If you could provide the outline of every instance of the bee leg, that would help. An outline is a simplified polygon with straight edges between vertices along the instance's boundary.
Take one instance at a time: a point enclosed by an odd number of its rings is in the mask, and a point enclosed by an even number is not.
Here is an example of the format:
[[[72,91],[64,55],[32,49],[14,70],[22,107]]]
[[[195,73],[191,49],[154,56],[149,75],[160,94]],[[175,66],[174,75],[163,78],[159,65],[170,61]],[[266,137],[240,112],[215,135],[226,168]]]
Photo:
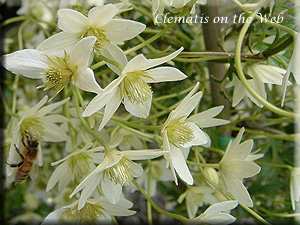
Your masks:
[[[24,162],[24,160],[19,163],[16,163],[10,164],[6,162],[5,163],[11,167],[21,167]]]
[[[23,161],[24,160],[24,156],[23,155],[17,147],[18,146],[14,145],[17,152],[20,157],[20,159],[21,157]]]
[[[24,147],[28,147],[26,144],[24,140],[24,137],[22,137],[22,142],[24,146]]]

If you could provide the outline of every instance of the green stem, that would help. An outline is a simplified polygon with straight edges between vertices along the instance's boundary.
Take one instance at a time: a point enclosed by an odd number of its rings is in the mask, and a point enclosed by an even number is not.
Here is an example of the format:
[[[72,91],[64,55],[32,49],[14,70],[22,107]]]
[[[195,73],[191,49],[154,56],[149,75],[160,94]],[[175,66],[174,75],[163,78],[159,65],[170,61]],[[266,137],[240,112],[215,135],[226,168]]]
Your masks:
[[[152,176],[151,175],[151,160],[148,160],[148,166],[150,167],[148,175],[148,181],[147,186],[148,192],[148,196],[151,197],[151,183],[152,179],[151,181]],[[151,225],[153,224],[152,215],[152,209],[151,204],[148,200],[147,203],[147,214],[148,224]]]
[[[258,95],[255,91],[248,83],[244,74],[242,70],[241,59],[241,55],[242,43],[245,35],[250,25],[254,19],[259,9],[256,9],[250,16],[250,21],[245,23],[242,28],[239,35],[236,46],[235,56],[236,70],[239,77],[243,85],[252,96],[267,108],[271,111],[279,115],[294,118],[297,116],[295,114],[284,110],[277,107],[263,99],[260,95]]]
[[[168,217],[173,218],[179,220],[183,222],[187,221],[187,218],[183,216],[177,214],[171,213],[162,209],[149,197],[138,183],[134,180],[132,180],[133,183],[142,194],[152,206],[156,211]]]
[[[271,225],[271,224],[255,212],[253,210],[246,206],[242,203],[239,202],[239,205],[244,209],[258,220],[262,222],[264,224]]]
[[[121,71],[125,68],[124,67],[121,63],[118,63],[118,62],[111,59],[102,55],[97,55],[98,57],[106,62],[111,64],[115,66],[120,70],[118,71]]]
[[[78,116],[81,122],[81,123],[86,130],[102,145],[105,149],[107,152],[110,148],[108,144],[106,144],[106,143],[97,133],[93,131],[85,120],[81,115],[82,113],[79,106],[79,102],[76,90],[77,87],[73,85],[72,88],[74,103],[76,110]]]
[[[270,163],[260,161],[256,161],[257,164],[266,166],[270,167],[274,167],[279,168],[289,169],[290,171],[293,170],[293,167],[288,165],[285,165]]]

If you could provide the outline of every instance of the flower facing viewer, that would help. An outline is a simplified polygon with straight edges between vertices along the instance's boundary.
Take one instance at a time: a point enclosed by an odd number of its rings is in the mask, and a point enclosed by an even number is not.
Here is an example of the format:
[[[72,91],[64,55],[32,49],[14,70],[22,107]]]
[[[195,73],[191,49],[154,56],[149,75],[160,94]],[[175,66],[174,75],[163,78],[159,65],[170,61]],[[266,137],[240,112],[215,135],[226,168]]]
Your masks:
[[[82,38],[92,36],[96,37],[96,41],[93,47],[96,53],[101,53],[107,46],[112,45],[121,44],[125,41],[133,38],[139,34],[145,29],[145,25],[141,23],[130,20],[122,19],[116,19],[114,18],[120,10],[117,7],[111,4],[107,4],[107,5],[95,7],[90,10],[87,17],[75,10],[69,9],[62,9],[58,11],[58,27],[63,31],[52,36],[41,43],[37,48],[37,49],[47,53],[51,53],[62,54],[61,49],[65,49],[68,53],[76,43]]]
[[[78,42],[71,51],[70,56],[65,52],[65,56],[64,59],[58,57],[54,55],[45,55],[45,53],[34,49],[28,49],[20,50],[10,54],[4,55],[3,62],[5,68],[13,73],[22,75],[29,78],[36,79],[44,79],[44,84],[39,87],[45,90],[55,87],[54,93],[52,97],[53,98],[64,88],[67,83],[72,82],[79,88],[85,91],[97,93],[101,92],[101,89],[95,80],[93,71],[88,67],[91,62],[92,51],[96,38],[94,37],[87,37]]]
[[[118,57],[126,60],[121,62],[124,66],[122,72],[115,68],[111,68],[120,76],[114,80],[100,93],[91,101],[83,113],[84,117],[90,116],[105,106],[104,114],[99,130],[101,130],[110,119],[123,101],[126,110],[133,115],[142,118],[148,117],[152,101],[152,91],[148,83],[155,83],[167,81],[176,81],[185,79],[187,76],[177,69],[172,67],[162,67],[152,68],[158,65],[162,64],[175,58],[184,48],[180,48],[179,50],[165,57],[154,59],[146,59],[142,54],[138,55],[127,62],[125,55],[116,55],[114,56],[117,61]]]
[[[175,172],[179,175],[180,178],[188,184],[191,185],[193,184],[193,178],[186,163],[185,157],[182,151],[187,151],[192,146],[203,145],[207,143],[208,139],[205,133],[193,122],[188,121],[187,118],[196,107],[198,104],[202,95],[202,92],[195,93],[200,83],[197,83],[193,89],[182,101],[177,107],[177,108],[170,113],[166,121],[163,126],[161,131],[163,138],[163,149],[168,153],[164,155],[167,160],[169,164],[174,177],[175,182],[177,185],[177,178]]]

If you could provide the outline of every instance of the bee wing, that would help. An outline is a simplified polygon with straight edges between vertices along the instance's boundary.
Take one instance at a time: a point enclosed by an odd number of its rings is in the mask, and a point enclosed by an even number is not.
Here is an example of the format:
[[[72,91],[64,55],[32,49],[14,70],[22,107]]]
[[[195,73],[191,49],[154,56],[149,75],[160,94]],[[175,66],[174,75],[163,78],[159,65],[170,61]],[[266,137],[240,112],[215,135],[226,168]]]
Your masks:
[[[40,174],[38,159],[33,163],[29,176],[30,174],[30,177],[34,182],[35,183],[37,184],[39,182]]]

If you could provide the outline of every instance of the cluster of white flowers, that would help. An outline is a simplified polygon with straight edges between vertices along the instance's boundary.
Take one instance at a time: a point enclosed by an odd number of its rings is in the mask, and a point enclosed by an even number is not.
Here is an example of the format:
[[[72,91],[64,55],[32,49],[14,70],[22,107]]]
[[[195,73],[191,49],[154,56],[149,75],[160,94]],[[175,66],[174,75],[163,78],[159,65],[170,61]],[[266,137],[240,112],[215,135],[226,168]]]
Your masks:
[[[131,8],[130,3],[107,4],[103,1],[60,1],[24,1],[17,14],[24,15],[31,13],[43,20],[52,23],[57,20],[57,28],[61,31],[42,41],[45,37],[39,34],[34,41],[29,41],[26,49],[18,50],[2,57],[2,65],[11,73],[36,80],[35,87],[53,93],[49,104],[44,106],[48,100],[47,95],[29,109],[21,109],[17,112],[10,112],[15,118],[10,126],[11,137],[7,161],[7,182],[12,182],[20,167],[26,162],[24,150],[20,153],[18,149],[31,148],[28,143],[33,140],[39,143],[38,147],[37,164],[43,166],[43,156],[42,146],[51,151],[52,159],[47,159],[53,171],[47,178],[46,192],[66,194],[69,200],[56,200],[49,194],[48,200],[55,201],[54,210],[44,219],[43,224],[70,222],[93,223],[112,221],[115,216],[130,216],[136,213],[130,209],[133,205],[127,198],[125,190],[135,191],[142,186],[150,197],[157,193],[157,185],[159,181],[167,182],[172,181],[177,185],[181,182],[187,189],[178,197],[178,204],[185,200],[189,224],[229,224],[236,220],[229,212],[239,204],[248,207],[253,207],[253,201],[243,181],[258,174],[262,168],[253,161],[264,156],[261,154],[251,154],[254,144],[252,139],[241,142],[245,129],[241,127],[234,140],[230,141],[221,160],[209,168],[209,162],[202,169],[197,154],[203,149],[211,147],[212,137],[204,129],[229,124],[229,120],[216,118],[225,106],[217,106],[198,112],[203,93],[198,82],[187,88],[185,92],[186,96],[169,108],[162,106],[156,108],[165,110],[159,124],[143,123],[147,118],[151,118],[153,105],[158,103],[154,100],[156,83],[171,82],[182,82],[189,77],[177,68],[173,60],[181,54],[184,48],[173,49],[171,53],[158,58],[147,57],[143,54],[127,54],[122,47],[126,41],[136,38],[147,28],[143,23],[121,18],[120,13]],[[265,64],[251,63],[244,63],[244,73],[252,78],[246,81],[264,100],[268,99],[264,84],[289,86],[288,78],[291,71],[297,83],[300,83],[299,73],[296,62],[299,58],[299,35],[295,35],[295,50],[287,70]],[[264,106],[248,92],[238,77],[234,74],[225,88],[234,87],[232,106],[237,106],[247,95],[259,108]],[[162,13],[165,6],[180,9],[188,4],[190,0],[152,0],[152,14]],[[293,209],[295,208],[295,201],[299,201],[299,172],[297,168],[292,172],[291,187],[291,197]],[[100,64],[107,67],[109,78],[103,83],[100,75],[96,74]],[[49,147],[49,142],[63,142],[63,150],[56,151]],[[198,208],[210,205],[203,213],[199,214]],[[86,12],[75,7],[77,5],[90,10]],[[197,0],[197,4],[206,4],[206,1]],[[189,161],[196,155],[196,161]],[[46,22],[43,29],[48,29]],[[201,181],[196,177],[202,175]],[[17,164],[21,159],[25,161]]]

